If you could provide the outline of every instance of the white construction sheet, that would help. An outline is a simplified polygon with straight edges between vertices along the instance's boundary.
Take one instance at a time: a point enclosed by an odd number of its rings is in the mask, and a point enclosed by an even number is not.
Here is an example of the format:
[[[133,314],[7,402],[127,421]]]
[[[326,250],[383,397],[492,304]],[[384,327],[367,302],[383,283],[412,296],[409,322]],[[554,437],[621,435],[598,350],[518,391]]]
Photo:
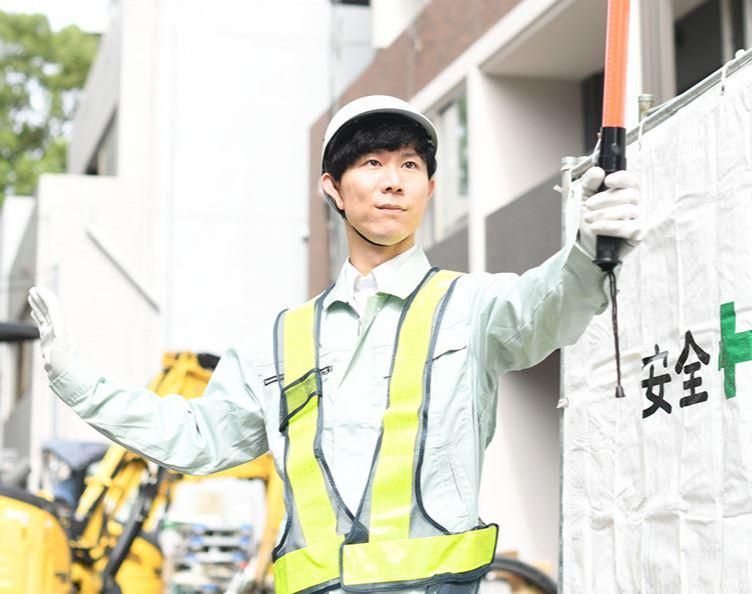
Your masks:
[[[619,317],[625,399],[614,399],[615,369],[610,309],[595,320],[578,343],[564,352],[563,396],[567,406],[563,416],[562,591],[566,593],[752,593],[752,223],[752,68],[746,67],[728,77],[723,94],[717,85],[628,147],[628,168],[639,176],[649,231],[641,247],[625,260],[619,279]]]

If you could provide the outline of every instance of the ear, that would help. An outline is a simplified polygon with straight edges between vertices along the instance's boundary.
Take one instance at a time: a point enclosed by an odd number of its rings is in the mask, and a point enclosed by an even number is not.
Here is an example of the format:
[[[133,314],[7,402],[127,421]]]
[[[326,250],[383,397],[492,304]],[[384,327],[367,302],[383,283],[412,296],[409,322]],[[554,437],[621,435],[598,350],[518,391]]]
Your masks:
[[[428,183],[428,200],[430,201],[433,197],[434,196],[436,183],[435,178],[431,178]]]
[[[342,211],[344,211],[344,201],[338,189],[334,179],[330,173],[324,173],[321,178],[320,183],[322,190],[333,199],[337,207]]]

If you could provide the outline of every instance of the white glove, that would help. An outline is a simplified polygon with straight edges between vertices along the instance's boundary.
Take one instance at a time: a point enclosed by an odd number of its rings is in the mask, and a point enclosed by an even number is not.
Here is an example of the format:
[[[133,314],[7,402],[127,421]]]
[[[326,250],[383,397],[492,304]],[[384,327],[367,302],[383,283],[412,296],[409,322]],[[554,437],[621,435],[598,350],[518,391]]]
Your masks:
[[[29,290],[28,301],[31,307],[31,316],[38,328],[40,333],[41,350],[44,361],[44,367],[51,381],[64,371],[73,358],[71,341],[66,330],[59,301],[55,294],[47,288],[34,287]]]
[[[597,192],[604,180],[605,172],[599,167],[590,167],[581,178],[582,196],[578,241],[587,254],[595,259],[596,253],[596,236],[601,235],[622,238],[623,240],[620,250],[620,258],[626,257],[642,240],[644,232],[640,206],[640,195],[636,178],[628,171],[616,171],[605,178],[606,191]]]

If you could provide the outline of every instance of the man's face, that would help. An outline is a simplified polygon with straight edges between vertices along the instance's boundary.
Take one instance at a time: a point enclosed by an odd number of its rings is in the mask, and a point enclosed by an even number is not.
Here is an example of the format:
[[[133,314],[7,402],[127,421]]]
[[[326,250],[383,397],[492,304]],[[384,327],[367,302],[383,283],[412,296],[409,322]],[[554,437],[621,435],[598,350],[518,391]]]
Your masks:
[[[337,185],[328,173],[323,176],[322,184],[329,195],[333,197],[338,207],[345,212],[348,222],[371,241],[384,245],[395,245],[414,235],[421,222],[428,203],[433,193],[435,183],[433,179],[429,180],[425,162],[410,146],[392,151],[379,150],[368,153],[360,157],[346,170]]]

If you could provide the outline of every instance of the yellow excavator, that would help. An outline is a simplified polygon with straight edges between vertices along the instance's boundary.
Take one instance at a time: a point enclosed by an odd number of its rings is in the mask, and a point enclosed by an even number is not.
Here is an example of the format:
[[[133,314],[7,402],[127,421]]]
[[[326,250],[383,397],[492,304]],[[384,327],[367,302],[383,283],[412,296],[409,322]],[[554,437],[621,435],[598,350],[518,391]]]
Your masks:
[[[53,441],[45,446],[43,456],[48,462],[47,469],[58,475],[56,497],[31,494],[11,487],[0,486],[0,594],[162,594],[164,584],[161,576],[163,557],[156,539],[157,530],[171,499],[175,485],[181,480],[204,480],[218,476],[263,480],[266,486],[266,525],[257,552],[262,573],[269,570],[271,552],[284,511],[282,485],[269,454],[247,463],[206,477],[191,477],[168,471],[117,445],[111,445],[101,457],[101,444],[83,446],[65,451],[66,444]],[[160,395],[177,393],[189,398],[200,397],[217,362],[213,355],[188,353],[167,353],[163,359],[163,370],[150,384],[150,389]],[[84,491],[78,497],[77,480]]]

